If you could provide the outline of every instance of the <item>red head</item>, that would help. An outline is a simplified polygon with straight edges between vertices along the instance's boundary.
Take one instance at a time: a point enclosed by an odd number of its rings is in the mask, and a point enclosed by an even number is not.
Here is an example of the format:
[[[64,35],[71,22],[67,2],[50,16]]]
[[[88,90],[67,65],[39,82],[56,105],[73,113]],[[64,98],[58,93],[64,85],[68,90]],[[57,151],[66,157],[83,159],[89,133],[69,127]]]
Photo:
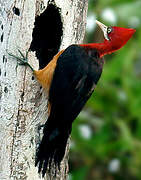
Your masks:
[[[97,21],[96,22],[102,30],[104,34],[104,42],[102,43],[94,43],[86,45],[83,45],[86,47],[95,48],[99,51],[100,55],[100,57],[104,56],[105,54],[109,54],[119,49],[126,44],[129,39],[131,38],[135,31],[134,29],[128,28],[124,28],[112,26],[108,27],[101,23],[102,22]]]
[[[104,44],[106,47],[106,48],[103,53],[102,55],[106,54],[111,53],[119,49],[126,44],[129,39],[131,38],[135,31],[134,29],[128,28],[117,27],[113,26],[109,27],[105,26],[105,25],[98,21],[96,21],[96,22],[102,30],[104,34]]]

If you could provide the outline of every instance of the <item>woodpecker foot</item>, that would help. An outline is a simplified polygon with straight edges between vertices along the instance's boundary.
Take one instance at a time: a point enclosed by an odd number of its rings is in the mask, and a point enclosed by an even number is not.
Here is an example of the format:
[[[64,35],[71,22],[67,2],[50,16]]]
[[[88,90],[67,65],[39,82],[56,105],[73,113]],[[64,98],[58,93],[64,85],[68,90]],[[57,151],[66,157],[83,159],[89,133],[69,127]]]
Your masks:
[[[29,66],[33,72],[34,70],[30,64],[28,62],[28,53],[29,51],[26,52],[26,55],[24,55],[18,48],[18,52],[19,52],[21,57],[17,56],[14,55],[14,54],[7,52],[9,56],[14,57],[17,61],[18,64],[16,65],[20,65]]]

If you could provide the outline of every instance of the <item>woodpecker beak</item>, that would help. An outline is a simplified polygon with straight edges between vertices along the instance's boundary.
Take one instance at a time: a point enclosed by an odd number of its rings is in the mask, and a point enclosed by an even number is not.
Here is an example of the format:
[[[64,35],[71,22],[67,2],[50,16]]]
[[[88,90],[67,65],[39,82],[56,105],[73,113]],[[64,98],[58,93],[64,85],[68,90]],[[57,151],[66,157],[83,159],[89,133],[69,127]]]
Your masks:
[[[109,41],[111,39],[109,39],[107,31],[108,27],[106,26],[102,23],[96,20],[96,24],[100,27],[103,32],[104,36],[105,39]]]

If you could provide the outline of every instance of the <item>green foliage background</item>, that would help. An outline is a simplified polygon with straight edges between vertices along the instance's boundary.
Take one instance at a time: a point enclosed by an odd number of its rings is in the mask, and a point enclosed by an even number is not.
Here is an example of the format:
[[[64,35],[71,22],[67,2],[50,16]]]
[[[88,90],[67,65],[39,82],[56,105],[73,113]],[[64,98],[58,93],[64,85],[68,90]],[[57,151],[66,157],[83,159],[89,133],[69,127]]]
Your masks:
[[[71,141],[70,166],[70,179],[73,180],[141,180],[141,0],[91,0],[89,3],[89,14],[94,14],[98,20],[108,25],[112,24],[104,19],[102,16],[103,11],[107,8],[111,9],[114,13],[117,20],[114,25],[124,27],[132,27],[136,29],[136,32],[131,40],[120,50],[115,53],[105,57],[105,63],[103,73],[95,91],[82,112],[74,123]],[[91,32],[86,32],[86,42],[92,42],[97,41],[98,33],[98,28]],[[82,125],[88,128],[90,132],[89,137],[85,138],[85,132],[81,130]]]

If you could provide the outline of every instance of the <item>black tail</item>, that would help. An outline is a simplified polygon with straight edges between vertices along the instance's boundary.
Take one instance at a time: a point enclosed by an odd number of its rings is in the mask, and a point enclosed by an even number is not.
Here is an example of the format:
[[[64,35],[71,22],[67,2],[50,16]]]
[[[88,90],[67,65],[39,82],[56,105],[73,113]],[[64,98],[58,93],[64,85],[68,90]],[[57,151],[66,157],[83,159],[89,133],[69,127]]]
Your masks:
[[[44,134],[41,143],[37,152],[36,157],[35,166],[39,165],[38,166],[38,170],[39,174],[41,171],[43,178],[47,170],[48,165],[49,167],[49,171],[51,170],[51,166],[53,162],[54,163],[56,167],[60,168],[60,164],[64,156],[67,142],[69,136],[71,132],[71,128],[63,127],[57,123],[58,124],[49,123],[52,122],[49,118],[45,125],[44,130]]]

